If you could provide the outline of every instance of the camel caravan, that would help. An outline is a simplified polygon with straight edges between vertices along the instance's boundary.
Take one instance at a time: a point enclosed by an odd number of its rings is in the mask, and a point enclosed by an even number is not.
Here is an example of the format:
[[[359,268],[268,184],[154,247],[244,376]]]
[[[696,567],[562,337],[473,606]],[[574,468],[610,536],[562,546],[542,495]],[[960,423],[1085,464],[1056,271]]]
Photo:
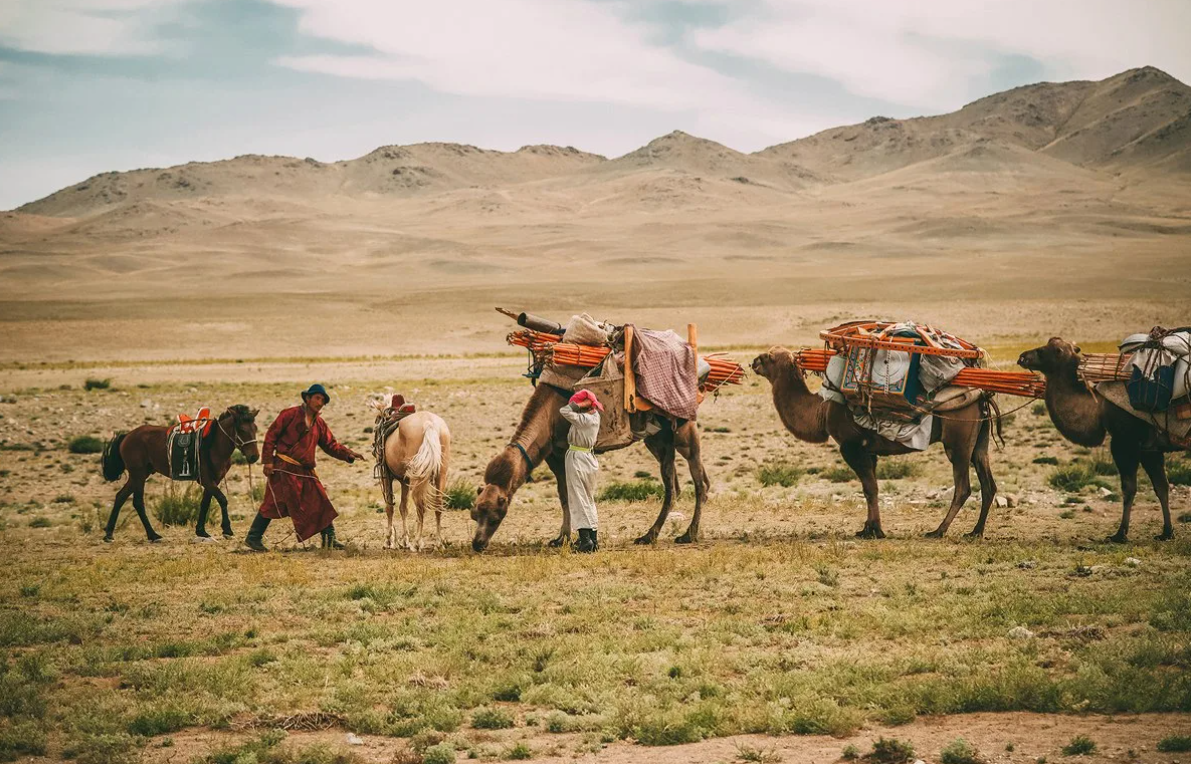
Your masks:
[[[1116,353],[1083,354],[1078,346],[1057,337],[1019,356],[1020,371],[987,369],[987,354],[977,345],[935,328],[913,322],[853,321],[821,331],[822,347],[790,350],[778,345],[752,359],[751,370],[769,382],[777,418],[796,439],[811,443],[833,442],[863,488],[868,514],[856,537],[882,539],[877,460],[926,450],[938,442],[952,467],[953,491],[945,515],[928,537],[942,537],[972,494],[971,469],[980,484],[980,514],[968,537],[981,537],[998,493],[990,453],[994,443],[1003,443],[1003,420],[997,394],[1042,400],[1060,434],[1081,447],[1099,446],[1108,438],[1122,487],[1122,519],[1112,542],[1126,542],[1139,465],[1145,469],[1163,511],[1162,539],[1173,538],[1165,453],[1191,450],[1191,327],[1128,336]],[[528,352],[527,376],[533,387],[516,428],[486,466],[471,509],[473,551],[484,552],[512,507],[514,496],[543,462],[556,479],[561,516],[560,529],[547,545],[591,553],[599,548],[595,491],[599,455],[641,442],[657,461],[663,492],[658,518],[634,543],[655,544],[681,488],[675,458],[682,455],[694,486],[694,511],[677,544],[696,543],[711,484],[703,462],[697,419],[700,404],[727,386],[742,384],[746,368],[720,354],[700,354],[697,326],[688,324],[686,334],[602,321],[580,313],[565,325],[527,313],[496,308],[518,325],[505,339]],[[154,472],[204,487],[195,540],[213,540],[204,528],[211,498],[221,505],[223,537],[233,536],[225,495],[219,488],[238,448],[249,467],[260,459],[266,475],[265,498],[246,540],[250,549],[264,552],[263,533],[272,519],[290,517],[299,542],[320,532],[324,548],[342,548],[332,525],[336,514],[315,469],[315,450],[350,463],[364,456],[338,443],[318,413],[330,396],[320,384],[302,392],[303,405],[282,411],[258,448],[256,411],[236,404],[214,418],[206,409],[169,427],[144,426],[115,436],[103,451],[102,466],[106,480],[129,476],[115,498],[103,540],[111,542],[120,509],[130,495],[150,541],[161,540],[144,513],[144,481]],[[386,509],[385,549],[424,550],[426,511],[435,512],[434,548],[444,547],[442,528],[450,460],[451,432],[444,419],[394,395],[374,400],[373,469]],[[411,500],[416,512],[416,530],[411,534],[407,515]],[[822,380],[816,392],[807,383],[808,373]],[[394,524],[395,504],[400,507],[401,535]]]

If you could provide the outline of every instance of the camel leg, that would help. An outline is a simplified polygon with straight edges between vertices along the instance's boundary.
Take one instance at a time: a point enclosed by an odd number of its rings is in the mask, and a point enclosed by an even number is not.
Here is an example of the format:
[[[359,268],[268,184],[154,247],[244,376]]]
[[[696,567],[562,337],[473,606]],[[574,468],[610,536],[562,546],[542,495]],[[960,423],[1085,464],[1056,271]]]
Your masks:
[[[159,541],[163,538],[155,532],[147,515],[144,500],[144,482],[142,480],[139,486],[133,490],[133,504],[145,530],[147,537],[150,542],[155,542]]]
[[[118,491],[115,497],[114,504],[107,523],[103,540],[110,543],[113,539],[113,535],[116,525],[119,513],[123,505],[133,493],[133,477],[130,475],[126,482]]]
[[[1110,450],[1119,472],[1122,492],[1122,516],[1119,528],[1116,534],[1107,538],[1109,542],[1122,543],[1127,541],[1132,506],[1135,498],[1137,470],[1140,462],[1140,450],[1138,444],[1113,436],[1110,443]]]
[[[549,547],[558,548],[570,543],[571,535],[571,526],[569,510],[565,464],[565,454],[560,456],[553,453],[545,458],[545,462],[555,477],[557,490],[562,510],[562,521],[559,534],[556,538],[548,542]]]
[[[694,543],[698,541],[702,506],[706,498],[710,482],[701,460],[701,448],[698,440],[696,436],[689,441],[677,446],[677,449],[687,462],[695,488],[695,507],[691,521],[685,533],[676,539],[676,543]]]
[[[409,538],[407,519],[409,494],[410,490],[408,484],[404,481],[401,482],[400,508],[400,512],[402,524],[402,536],[400,544],[401,547],[412,551],[412,546]]]
[[[983,536],[985,525],[990,509],[994,502],[997,491],[997,486],[992,472],[989,445],[991,437],[991,422],[985,421],[973,457],[973,463],[981,486],[982,494],[981,498],[982,502],[981,512],[977,522],[972,531],[965,535],[974,538],[979,538]]]
[[[633,542],[639,545],[654,544],[671,509],[677,489],[677,476],[675,464],[675,449],[672,432],[666,431],[649,437],[645,441],[647,447],[660,463],[664,494],[662,506],[658,516],[649,530]]]
[[[958,513],[971,494],[970,471],[970,455],[957,449],[948,449],[947,451],[953,467],[953,480],[954,488],[951,504],[941,524],[933,531],[925,534],[927,537],[942,538]]]
[[[197,539],[211,539],[206,530],[206,523],[210,504],[213,497],[210,488],[204,486],[204,492],[201,498],[199,511],[195,531]]]
[[[386,540],[384,546],[385,550],[394,548],[396,539],[395,535],[394,518],[394,512],[395,508],[393,500],[393,479],[391,474],[386,473],[382,479],[386,482],[383,492],[383,496],[386,500]]]
[[[840,451],[845,461],[854,471],[860,479],[865,494],[868,512],[864,527],[855,536],[863,538],[885,538],[881,525],[878,498],[878,482],[876,478],[876,458],[866,452],[859,442],[849,442],[840,446]]]
[[[1169,486],[1165,466],[1165,455],[1161,452],[1142,452],[1140,456],[1141,463],[1150,479],[1161,506],[1163,517],[1163,532],[1155,537],[1158,540],[1170,540],[1174,537],[1169,506]]]

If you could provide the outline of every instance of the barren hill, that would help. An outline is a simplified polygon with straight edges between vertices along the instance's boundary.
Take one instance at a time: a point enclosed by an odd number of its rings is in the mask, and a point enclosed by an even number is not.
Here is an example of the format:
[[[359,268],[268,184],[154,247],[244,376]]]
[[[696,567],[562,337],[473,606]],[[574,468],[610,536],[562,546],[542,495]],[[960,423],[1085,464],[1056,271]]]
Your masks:
[[[304,316],[320,322],[319,351],[331,354],[494,350],[503,346],[488,313],[495,303],[567,315],[580,308],[611,316],[630,313],[704,322],[720,342],[768,342],[811,321],[861,313],[904,315],[899,299],[933,306],[924,317],[962,332],[994,315],[1032,330],[1037,322],[1005,306],[1035,300],[1030,311],[1066,316],[1056,305],[1077,305],[1079,332],[1106,325],[1147,328],[1157,322],[1186,323],[1191,289],[1184,263],[1191,244],[1191,88],[1154,69],[1143,67],[1097,82],[1041,83],[982,98],[949,115],[901,120],[878,117],[749,154],[677,130],[615,160],[558,146],[527,146],[509,153],[447,143],[384,146],[356,159],[336,161],[257,156],[97,176],[0,216],[0,319],[8,332],[0,358],[33,358],[45,352],[45,332],[66,326],[78,343],[53,344],[59,359],[111,357],[164,332],[188,354],[310,354],[305,335],[261,331]],[[1151,309],[1159,299],[1178,307],[1173,316]]]
[[[1153,67],[1131,70],[1099,82],[1044,83],[1020,87],[983,98],[947,115],[900,120],[874,117],[861,124],[831,129],[803,139],[767,148],[759,155],[796,161],[818,173],[844,180],[868,177],[953,153],[959,147],[987,139],[1044,153],[1079,166],[1106,169],[1158,168],[1176,170],[1182,166],[1172,158],[1186,155],[1188,146],[1187,123],[1191,116],[1191,88]]]

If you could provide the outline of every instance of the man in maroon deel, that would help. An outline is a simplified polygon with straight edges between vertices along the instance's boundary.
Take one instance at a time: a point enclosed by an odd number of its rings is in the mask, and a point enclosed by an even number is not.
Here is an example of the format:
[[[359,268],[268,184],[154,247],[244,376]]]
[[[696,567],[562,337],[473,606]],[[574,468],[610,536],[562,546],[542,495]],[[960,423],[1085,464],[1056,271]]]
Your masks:
[[[333,522],[337,514],[315,470],[316,446],[332,457],[350,463],[364,456],[337,442],[319,412],[329,401],[329,396],[322,384],[314,384],[301,394],[303,405],[283,410],[267,431],[261,451],[261,459],[267,483],[263,502],[246,538],[247,547],[255,551],[267,551],[262,541],[264,533],[272,519],[291,517],[298,540],[303,541],[317,533],[322,533],[322,546],[341,550],[344,545],[336,540]]]

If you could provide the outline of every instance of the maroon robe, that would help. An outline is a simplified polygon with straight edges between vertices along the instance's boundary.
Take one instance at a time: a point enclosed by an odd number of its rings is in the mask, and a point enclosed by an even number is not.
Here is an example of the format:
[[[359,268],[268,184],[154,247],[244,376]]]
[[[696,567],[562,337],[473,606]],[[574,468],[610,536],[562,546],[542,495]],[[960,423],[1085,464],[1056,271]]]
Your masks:
[[[316,446],[332,457],[350,463],[354,461],[349,449],[337,442],[324,420],[316,415],[312,428],[306,426],[304,406],[296,406],[282,411],[267,431],[261,455],[262,465],[273,465],[273,473],[267,484],[264,500],[259,511],[262,516],[272,519],[291,517],[299,541],[303,541],[330,526],[337,514],[329,499],[325,489],[315,473]],[[282,459],[281,454],[299,463],[294,464]]]

